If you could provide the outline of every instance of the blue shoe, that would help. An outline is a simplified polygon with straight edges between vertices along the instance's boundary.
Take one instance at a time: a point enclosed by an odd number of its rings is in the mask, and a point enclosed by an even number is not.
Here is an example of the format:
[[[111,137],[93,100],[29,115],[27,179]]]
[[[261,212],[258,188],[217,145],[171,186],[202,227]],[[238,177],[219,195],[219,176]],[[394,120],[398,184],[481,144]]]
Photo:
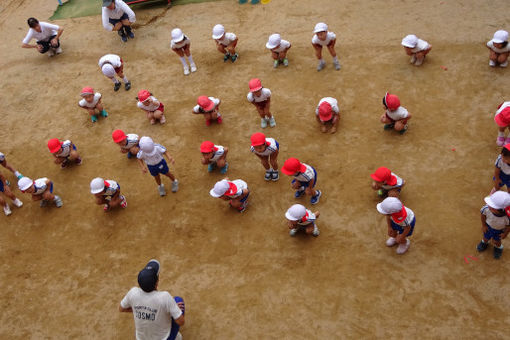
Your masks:
[[[214,170],[216,167],[216,163],[210,163],[208,166],[207,171],[208,169],[208,173],[209,172],[215,171]]]
[[[127,158],[130,159],[134,157],[135,156],[130,153],[132,152],[127,152]]]
[[[295,193],[295,198],[298,198],[304,195],[305,194],[305,190],[297,190]]]
[[[311,204],[314,205],[318,203],[320,198],[322,194],[320,190],[317,190],[317,195],[312,197],[311,200]]]
[[[100,113],[102,117],[108,117],[108,115],[107,111],[103,110],[100,112]]]
[[[91,115],[91,121],[94,123],[98,121],[97,115]]]
[[[226,173],[228,169],[228,163],[226,163],[225,166],[220,169],[220,173],[222,174],[226,174]]]
[[[228,53],[227,52],[224,56],[223,61],[225,62],[229,60],[230,58],[230,54]]]
[[[494,259],[498,259],[501,258],[503,250],[503,248],[494,247],[493,255]]]
[[[385,129],[383,130],[389,130],[394,128],[394,123],[390,123],[392,124],[385,124],[383,128]]]
[[[477,246],[477,248],[478,252],[482,252],[486,250],[488,247],[489,243],[487,242],[488,243],[481,241],[480,242]]]

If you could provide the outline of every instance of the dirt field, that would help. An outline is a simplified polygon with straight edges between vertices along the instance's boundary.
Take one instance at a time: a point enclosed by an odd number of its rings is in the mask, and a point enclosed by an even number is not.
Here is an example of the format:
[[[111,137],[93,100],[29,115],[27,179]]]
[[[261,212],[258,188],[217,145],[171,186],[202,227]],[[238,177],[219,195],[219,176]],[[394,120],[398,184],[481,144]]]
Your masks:
[[[182,331],[184,339],[438,339],[507,338],[510,326],[509,252],[499,261],[492,259],[492,250],[478,256],[475,248],[481,237],[479,210],[491,187],[493,163],[499,151],[495,144],[496,128],[492,118],[498,104],[506,99],[509,70],[489,68],[486,43],[497,29],[508,28],[508,1],[400,1],[273,0],[269,5],[238,5],[236,0],[174,7],[164,14],[161,9],[137,10],[139,26],[136,39],[123,45],[117,35],[104,31],[98,17],[63,20],[62,55],[52,58],[19,47],[27,30],[26,19],[33,15],[44,21],[52,14],[56,1],[2,1],[0,9],[4,48],[0,50],[2,118],[0,151],[24,174],[33,178],[50,177],[64,201],[64,208],[43,209],[16,190],[25,205],[8,218],[0,215],[1,296],[0,339],[134,339],[133,316],[118,312],[119,301],[136,282],[137,274],[149,258],[157,258],[163,263],[159,288],[184,297],[187,307],[186,324]],[[272,107],[278,126],[264,131],[281,142],[280,162],[293,155],[318,169],[318,186],[324,194],[318,206],[321,236],[289,238],[284,213],[295,200],[286,175],[276,183],[265,183],[263,168],[249,150],[249,136],[260,129],[255,109],[246,100],[249,79],[258,76],[273,93]],[[370,172],[384,164],[408,181],[401,198],[416,213],[417,223],[410,251],[402,257],[385,247],[386,229],[384,217],[376,212],[377,195],[370,189]],[[173,170],[182,184],[179,192],[160,199],[153,179],[120,154],[110,135],[115,128],[151,137],[167,147],[176,160]],[[242,215],[207,193],[221,174],[209,174],[200,163],[199,143],[207,139],[229,147],[230,179],[243,178],[252,189],[251,206]],[[315,22],[325,21],[336,34],[342,70],[335,72],[327,54],[327,68],[318,74],[311,42]],[[88,183],[96,175],[119,181],[128,200],[128,209],[105,214],[89,194]],[[413,115],[408,133],[403,136],[384,131],[378,119],[382,112],[381,98],[387,90],[399,95],[403,104]],[[108,52],[121,55],[134,89],[115,93],[97,66],[97,59]],[[62,170],[53,164],[45,142],[52,137],[74,140],[83,156],[83,166]],[[325,95],[338,98],[343,115],[336,135],[321,134],[314,118],[314,107]],[[185,78],[178,58],[169,50],[170,30],[177,25],[190,37],[198,72]],[[224,64],[209,35],[213,25],[220,22],[238,35],[240,59],[234,64]],[[137,90],[147,88],[166,105],[168,124],[151,127],[134,100]],[[87,84],[101,92],[109,117],[93,125],[77,106],[80,89]],[[202,118],[190,114],[197,98],[201,93],[222,98],[223,125],[206,127]],[[433,44],[433,49],[422,68],[411,67],[400,44],[402,37],[413,32]],[[268,35],[276,31],[292,43],[289,68],[273,70],[265,44]],[[464,255],[476,255],[480,260],[465,264]],[[152,17],[163,14],[159,19],[143,27]],[[13,183],[15,177],[1,169]]]

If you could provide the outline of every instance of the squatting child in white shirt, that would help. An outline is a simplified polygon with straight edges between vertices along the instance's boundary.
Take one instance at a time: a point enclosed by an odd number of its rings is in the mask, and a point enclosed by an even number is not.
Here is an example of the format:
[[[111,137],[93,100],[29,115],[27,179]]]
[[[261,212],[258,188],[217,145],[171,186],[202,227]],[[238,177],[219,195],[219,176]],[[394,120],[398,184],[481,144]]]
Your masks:
[[[323,47],[326,47],[333,58],[333,63],[336,70],[340,70],[341,67],[335,50],[336,37],[335,33],[328,31],[328,25],[324,23],[317,23],[314,30],[314,35],[312,39],[312,45],[314,48],[319,63],[317,67],[317,71],[320,71],[327,65],[322,57],[322,51]]]
[[[384,124],[384,129],[387,130],[394,129],[401,134],[403,134],[407,131],[408,127],[407,122],[411,118],[411,114],[404,107],[400,106],[400,101],[398,96],[391,94],[387,93],[383,98],[383,104],[385,112],[381,117],[380,121]]]
[[[226,174],[228,167],[227,158],[228,148],[220,145],[216,145],[210,141],[204,141],[200,147],[200,151],[202,155],[201,163],[204,165],[208,165],[208,172],[212,172],[215,168],[219,168],[221,174]]]
[[[97,92],[96,93],[92,87],[84,87],[80,94],[82,98],[79,102],[78,105],[82,108],[86,110],[90,116],[92,123],[97,122],[98,118],[98,112],[102,117],[106,117],[109,115],[104,108],[101,101],[102,97],[101,93]]]
[[[508,32],[503,30],[499,30],[494,33],[493,39],[489,41],[486,45],[489,50],[489,66],[494,67],[499,65],[500,67],[504,68],[508,66],[508,58],[510,51],[510,47],[508,44]]]
[[[235,50],[238,40],[237,36],[233,33],[229,32],[225,32],[224,25],[218,24],[214,26],[212,33],[212,37],[216,44],[218,51],[224,54],[224,63],[230,59],[233,63],[237,60],[238,56]]]
[[[140,90],[137,97],[138,101],[137,106],[145,112],[148,119],[153,126],[157,121],[161,124],[166,124],[166,118],[164,114],[164,104],[159,101],[147,90]]]
[[[405,50],[407,55],[411,56],[410,63],[416,66],[420,66],[423,62],[426,56],[431,50],[432,46],[427,42],[419,38],[415,35],[408,35],[402,39],[402,43],[401,43]]]
[[[288,66],[289,63],[287,57],[288,50],[291,48],[291,42],[281,39],[280,34],[275,33],[270,36],[266,44],[266,48],[270,50],[272,55],[273,63],[273,68],[277,68],[281,62],[284,66]]]

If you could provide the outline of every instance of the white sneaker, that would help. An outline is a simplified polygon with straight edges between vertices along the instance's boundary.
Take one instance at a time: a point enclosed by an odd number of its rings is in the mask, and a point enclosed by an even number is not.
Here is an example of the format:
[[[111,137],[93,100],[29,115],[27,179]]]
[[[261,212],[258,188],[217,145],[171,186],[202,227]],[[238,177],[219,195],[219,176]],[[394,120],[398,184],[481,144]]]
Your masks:
[[[182,339],[182,335],[179,331],[175,339],[176,340],[182,340],[183,338]]]
[[[196,72],[197,70],[197,68],[195,64],[194,63],[190,65],[191,69],[191,72]]]
[[[339,61],[334,61],[336,62],[333,62],[335,69],[335,70],[339,70],[341,69],[341,65],[340,65]]]
[[[396,238],[392,237],[389,237],[386,242],[386,246],[391,247],[395,245],[396,245]]]
[[[184,74],[185,75],[189,75],[190,73],[189,67],[187,66],[183,68]]]
[[[489,60],[489,66],[491,67],[495,67],[496,65],[496,64],[493,60]]]
[[[12,212],[8,204],[6,204],[3,208],[4,212],[6,216],[9,216]]]
[[[158,186],[158,191],[160,195],[160,196],[164,196],[166,195],[166,191],[163,184],[162,184]]]
[[[274,117],[272,117],[269,119],[269,123],[270,127],[275,127],[276,125],[276,123]]]
[[[406,253],[410,246],[410,241],[408,238],[406,241],[406,244],[399,244],[399,246],[397,248],[396,253],[400,255]]]
[[[61,47],[58,47],[55,51],[56,54],[61,54],[63,51]]]
[[[267,120],[265,118],[261,118],[261,128],[266,128],[267,126]]]
[[[506,68],[508,65],[508,61],[504,61],[506,62],[500,64],[499,66],[503,68]]]
[[[297,234],[298,230],[297,228],[293,228],[295,229],[290,229],[289,231],[289,235],[291,236],[295,236]]]
[[[416,61],[416,55],[413,54],[412,57],[411,57],[409,62],[411,63],[409,64],[414,64]]]
[[[179,183],[177,179],[176,179],[172,182],[172,186],[171,190],[173,193],[177,192],[179,187]]]
[[[17,198],[13,201],[13,203],[14,205],[19,208],[22,207],[23,204],[22,201]]]
[[[50,48],[47,52],[48,57],[53,57],[55,54],[55,52],[53,48]]]
[[[317,67],[317,71],[320,71],[325,68],[326,64],[324,61],[320,61]]]
[[[312,234],[315,238],[316,237],[320,235],[320,231],[317,226],[314,225],[314,229]]]

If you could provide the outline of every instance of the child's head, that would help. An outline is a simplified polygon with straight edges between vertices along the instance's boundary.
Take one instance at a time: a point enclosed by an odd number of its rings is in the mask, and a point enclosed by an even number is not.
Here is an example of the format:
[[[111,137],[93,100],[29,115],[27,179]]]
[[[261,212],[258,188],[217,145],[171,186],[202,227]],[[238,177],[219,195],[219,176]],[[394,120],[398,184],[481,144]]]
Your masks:
[[[495,32],[492,40],[495,48],[505,48],[508,44],[508,39],[509,35],[507,31],[501,30],[499,30]]]
[[[112,134],[112,138],[115,143],[119,145],[124,145],[126,141],[127,137],[123,130],[117,129],[119,130],[114,130]]]
[[[325,101],[323,101],[319,106],[318,113],[319,111],[319,118],[322,122],[326,122],[332,119],[333,114],[333,110],[331,106],[332,105]]]
[[[148,105],[150,104],[150,97],[153,95],[147,90],[140,90],[138,93],[137,98],[142,104],[147,106]]]
[[[484,200],[488,206],[491,212],[501,215],[505,213],[504,209],[509,206],[510,206],[510,195],[508,192],[500,191],[496,191],[491,195],[485,198]]]
[[[54,154],[60,151],[61,147],[63,143],[58,140],[57,138],[53,138],[48,141],[47,145],[50,152],[50,153]]]
[[[218,24],[214,26],[212,32],[212,38],[216,40],[220,40],[224,37],[225,31],[224,26],[220,24]]]
[[[171,32],[171,34],[172,42],[176,44],[184,40],[184,35],[181,29],[177,28],[174,28]]]
[[[510,107],[506,107],[497,114],[495,115],[494,119],[498,126],[501,127],[506,127],[510,125]],[[499,111],[500,106],[501,108],[502,103],[498,108]]]
[[[391,111],[394,111],[398,109],[399,106],[400,108],[400,101],[397,95],[390,94],[387,92],[383,98],[382,103],[383,101],[383,106],[387,109]]]
[[[96,196],[100,196],[105,190],[105,182],[103,178],[102,178],[96,177],[98,178],[94,178],[90,183],[90,187],[91,193],[95,195]]]
[[[386,215],[390,215],[396,222],[400,222],[404,221],[407,216],[407,213],[402,203],[398,198],[394,197],[388,197],[381,202],[382,203],[377,204],[377,209],[379,213]]]
[[[290,158],[285,161],[283,166],[281,170],[285,174],[290,176],[294,176],[298,174],[299,173],[303,173],[306,171],[306,167],[296,158]]]
[[[285,216],[289,221],[291,224],[295,225],[300,221],[306,216],[306,209],[303,205],[299,204],[294,204],[289,208],[285,214]]]
[[[320,40],[326,40],[327,36],[328,28],[327,24],[323,23],[317,23],[315,26],[314,32]]]
[[[404,37],[401,43],[404,48],[409,49],[413,49],[417,46],[418,42],[418,38],[416,35],[412,35],[412,34],[410,35],[406,35],[408,36]]]
[[[395,185],[397,182],[397,177],[393,176],[389,168],[383,167],[379,167],[372,175],[371,173],[371,178],[376,182],[380,184]]]
[[[510,144],[506,144],[502,149],[501,154],[503,162],[504,162],[510,165]]]
[[[139,145],[140,149],[146,154],[151,155],[154,151],[155,153],[155,148],[153,140],[150,137],[144,136],[140,139]]]
[[[254,133],[251,137],[251,145],[254,149],[257,152],[261,153],[265,151],[267,147],[266,137],[263,133],[257,132],[259,133]]]
[[[101,69],[102,69],[102,73],[107,77],[110,78],[110,79],[115,77],[115,71],[114,67],[110,64],[104,64]]]
[[[82,90],[80,95],[88,102],[91,103],[94,99],[94,89],[91,87],[84,87]]]
[[[270,35],[267,43],[266,44],[266,48],[270,49],[271,50],[275,49],[279,47],[281,43],[281,38],[280,34],[275,33],[275,34]]]
[[[205,141],[201,144],[200,149],[200,150],[204,158],[208,160],[212,158],[214,154],[214,150],[215,152],[217,149],[211,141]]]
[[[199,96],[197,100],[197,103],[205,112],[209,112],[213,110],[215,106],[214,102],[211,100],[206,96]]]
[[[31,193],[35,192],[35,189],[33,185],[33,180],[27,177],[23,177],[18,180],[18,186],[20,191],[24,193]]]
[[[262,87],[261,80],[257,78],[254,78],[249,81],[249,85],[250,91],[251,92],[256,96],[260,96],[262,89]]]
[[[229,180],[223,179],[225,180],[218,181],[210,191],[210,195],[213,197],[218,198],[222,198],[233,195],[237,192],[237,188],[236,187],[233,183],[228,181]]]

